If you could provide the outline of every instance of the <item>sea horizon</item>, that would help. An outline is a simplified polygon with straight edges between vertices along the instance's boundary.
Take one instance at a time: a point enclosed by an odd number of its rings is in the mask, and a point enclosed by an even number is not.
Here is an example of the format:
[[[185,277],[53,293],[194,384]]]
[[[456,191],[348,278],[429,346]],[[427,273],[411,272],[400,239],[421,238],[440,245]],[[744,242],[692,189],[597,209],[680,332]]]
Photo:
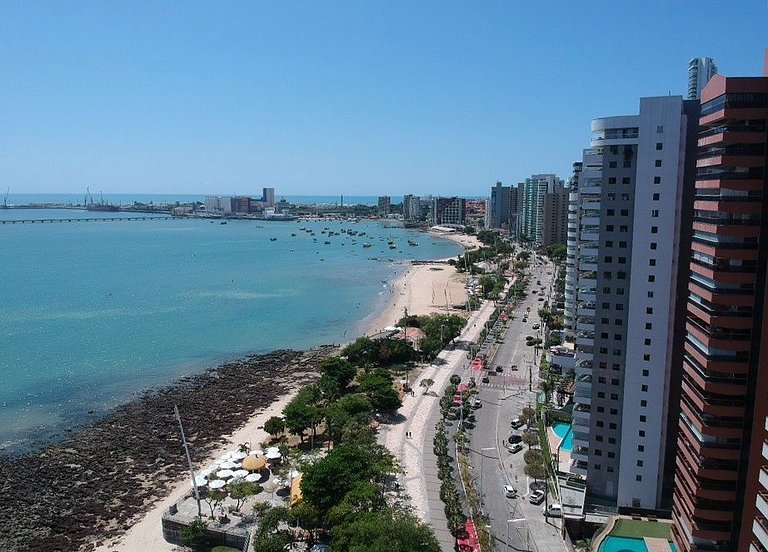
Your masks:
[[[356,224],[341,221],[287,222],[230,221],[227,225],[194,219],[30,225],[5,225],[0,228],[6,245],[0,252],[7,279],[0,320],[0,371],[7,380],[0,393],[0,414],[6,422],[0,430],[0,453],[15,455],[30,451],[62,437],[63,433],[135,397],[144,390],[158,387],[237,358],[285,348],[305,349],[321,345],[347,342],[359,336],[388,300],[388,283],[402,272],[409,261],[451,257],[462,251],[458,244],[416,231],[367,220]],[[13,212],[0,210],[0,219]],[[36,210],[38,215],[57,215]],[[419,247],[407,246],[410,239]],[[366,235],[349,235],[348,230]]]

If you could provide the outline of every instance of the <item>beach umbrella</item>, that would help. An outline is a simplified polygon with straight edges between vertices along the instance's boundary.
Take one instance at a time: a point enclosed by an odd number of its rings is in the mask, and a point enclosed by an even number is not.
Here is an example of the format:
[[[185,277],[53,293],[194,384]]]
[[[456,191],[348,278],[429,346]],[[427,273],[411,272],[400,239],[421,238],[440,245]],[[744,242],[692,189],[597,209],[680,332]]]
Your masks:
[[[232,470],[228,469],[224,469],[217,472],[216,475],[218,478],[223,479],[229,478],[233,476],[234,472]]]
[[[257,471],[263,469],[266,465],[265,459],[263,457],[249,456],[243,460],[242,464],[242,468],[246,470],[253,471]]]
[[[233,461],[231,463],[230,461],[231,467],[228,469],[239,469],[242,467],[242,463],[241,462],[237,462]]]
[[[245,481],[250,482],[257,482],[261,479],[261,475],[257,473],[251,473],[244,477]]]
[[[233,478],[243,478],[250,474],[249,473],[248,471],[243,469],[240,469],[233,472]]]
[[[215,472],[218,468],[217,466],[211,466],[204,469],[199,472],[199,476],[206,477],[210,475]]]
[[[228,461],[231,457],[231,452],[228,452],[218,457],[217,461],[220,462],[224,462]]]
[[[230,470],[234,468],[235,468],[235,463],[230,461],[226,461],[221,463],[219,467],[222,469]]]
[[[263,456],[264,452],[263,450],[259,449],[255,449],[250,451],[250,455],[255,456]]]
[[[281,458],[281,456],[280,452],[276,450],[274,451],[268,450],[270,451],[267,451],[264,457],[269,460],[273,460]]]
[[[208,483],[207,479],[203,475],[199,475],[195,477],[195,482],[198,487],[203,487],[207,485]]]
[[[226,484],[227,483],[223,480],[219,479],[212,481],[209,483],[209,487],[213,489],[218,489],[223,488]]]
[[[243,459],[248,455],[244,452],[238,451],[232,453],[231,457],[233,461],[238,461]]]

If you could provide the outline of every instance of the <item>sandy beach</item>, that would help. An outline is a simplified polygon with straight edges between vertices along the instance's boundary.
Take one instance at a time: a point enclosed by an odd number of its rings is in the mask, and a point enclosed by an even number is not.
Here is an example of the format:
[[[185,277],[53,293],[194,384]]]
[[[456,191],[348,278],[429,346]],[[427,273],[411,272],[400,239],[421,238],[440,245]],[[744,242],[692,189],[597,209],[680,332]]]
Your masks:
[[[390,283],[389,290],[390,295],[382,312],[366,325],[365,335],[373,335],[394,324],[404,316],[405,309],[410,315],[423,315],[435,313],[457,313],[466,312],[454,309],[453,305],[464,305],[468,296],[466,288],[467,276],[456,271],[455,267],[449,265],[446,259],[428,263],[421,263],[414,265],[409,265],[404,273]],[[429,232],[437,236],[457,242],[467,249],[478,248],[481,244],[475,236],[437,232]]]

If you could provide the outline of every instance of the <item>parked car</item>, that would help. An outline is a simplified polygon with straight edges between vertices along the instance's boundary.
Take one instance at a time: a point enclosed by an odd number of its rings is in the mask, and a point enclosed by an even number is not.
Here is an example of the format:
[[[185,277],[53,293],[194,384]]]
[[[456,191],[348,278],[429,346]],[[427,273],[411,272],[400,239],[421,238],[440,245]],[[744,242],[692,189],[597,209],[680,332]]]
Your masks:
[[[538,301],[544,301],[544,297],[538,297]]]
[[[539,323],[535,323],[531,326],[533,327],[531,328],[535,330],[540,328],[540,324]]]
[[[518,366],[516,364],[512,364],[510,368],[511,371],[518,371]]]
[[[549,517],[562,517],[562,506],[557,503],[547,505],[544,509],[543,507],[543,512],[544,516]]]
[[[541,504],[545,498],[545,492],[541,490],[536,490],[530,494],[529,498],[529,502],[532,504],[537,505]]]
[[[475,408],[479,408],[482,407],[482,402],[479,398],[475,398],[472,404]]]
[[[484,376],[481,381],[481,382],[486,384],[490,383],[490,378],[488,376]]]
[[[510,444],[514,444],[522,442],[522,436],[518,434],[513,434],[509,436],[508,441]]]
[[[511,445],[509,448],[510,453],[515,453],[519,452],[523,450],[523,445],[519,443],[518,443]]]
[[[524,422],[519,419],[521,418],[515,418],[511,420],[511,427],[515,429],[518,429],[524,425]]]
[[[496,370],[497,373],[499,373],[503,372],[503,367],[501,366],[497,366],[495,370]]]
[[[504,488],[505,497],[508,498],[517,498],[518,491],[512,486],[510,485],[505,485]]]

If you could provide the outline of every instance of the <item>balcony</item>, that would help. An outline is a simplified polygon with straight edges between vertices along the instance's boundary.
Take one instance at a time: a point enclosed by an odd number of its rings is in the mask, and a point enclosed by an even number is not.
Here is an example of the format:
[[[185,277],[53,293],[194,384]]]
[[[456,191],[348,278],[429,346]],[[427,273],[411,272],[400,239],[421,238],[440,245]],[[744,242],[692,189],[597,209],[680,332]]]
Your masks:
[[[753,533],[763,547],[768,548],[768,524],[763,516],[759,516],[754,519],[752,530],[753,528]]]
[[[756,504],[758,509],[764,517],[768,518],[768,492],[760,491],[757,493],[757,497]]]
[[[588,463],[585,461],[580,460],[576,461],[573,461],[570,468],[572,473],[586,478],[588,473]]]
[[[768,466],[764,466],[760,468],[759,477],[759,481],[762,486],[766,489],[768,489]]]

